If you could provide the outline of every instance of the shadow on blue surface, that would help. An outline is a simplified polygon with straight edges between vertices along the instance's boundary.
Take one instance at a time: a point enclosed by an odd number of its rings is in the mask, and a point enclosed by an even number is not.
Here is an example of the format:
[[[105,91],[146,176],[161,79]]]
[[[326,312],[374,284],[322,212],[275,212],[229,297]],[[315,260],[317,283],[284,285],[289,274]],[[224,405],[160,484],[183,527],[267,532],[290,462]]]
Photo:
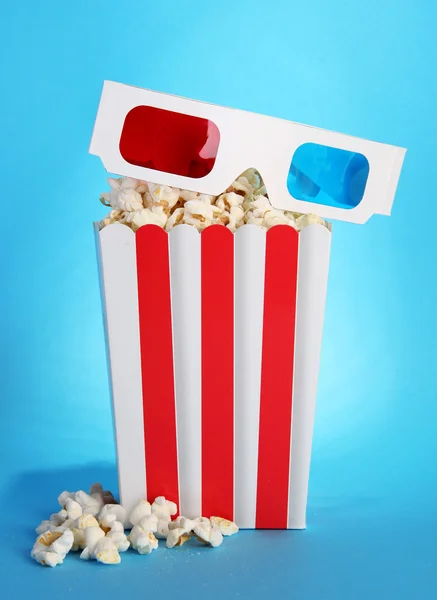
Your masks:
[[[245,531],[225,540],[221,547],[214,549],[192,542],[171,551],[162,546],[148,557],[129,551],[122,556],[122,564],[116,567],[108,567],[92,562],[80,561],[78,553],[70,553],[64,564],[54,569],[43,568],[30,559],[29,553],[35,538],[34,529],[41,520],[57,510],[56,499],[62,490],[87,489],[96,480],[115,492],[117,488],[115,466],[108,464],[88,464],[63,470],[23,472],[4,484],[0,492],[0,508],[7,518],[1,527],[0,563],[5,568],[1,583],[1,600],[11,600],[74,597],[84,600],[102,597],[109,599],[138,595],[139,591],[152,598],[255,598],[259,597],[334,600],[341,599],[368,600],[435,599],[437,587],[435,530],[436,520],[421,518],[413,522],[383,510],[383,503],[377,498],[311,498],[308,517],[309,527],[306,531]]]

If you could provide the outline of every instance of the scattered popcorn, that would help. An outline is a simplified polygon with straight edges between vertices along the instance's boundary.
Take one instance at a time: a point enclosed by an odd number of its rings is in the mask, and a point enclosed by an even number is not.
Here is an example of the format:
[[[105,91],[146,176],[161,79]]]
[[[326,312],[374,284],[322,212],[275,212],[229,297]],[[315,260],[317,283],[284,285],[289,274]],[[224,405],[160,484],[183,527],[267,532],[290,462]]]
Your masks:
[[[38,535],[39,535],[48,531],[53,527],[55,526],[53,522],[50,520],[43,520],[40,524],[35,530]]]
[[[133,548],[141,554],[150,554],[153,550],[158,548],[158,540],[154,534],[157,530],[158,519],[157,515],[152,514],[144,517],[139,523],[134,526],[128,537],[128,539]]]
[[[59,505],[65,510],[65,505],[66,501],[68,498],[73,499],[75,499],[75,493],[73,492],[64,491],[59,495],[58,500]]]
[[[193,226],[200,232],[210,225],[217,224],[224,225],[233,232],[245,224],[257,225],[265,230],[279,224],[288,225],[299,231],[304,227],[313,223],[319,223],[331,230],[331,224],[314,215],[305,215],[274,209],[270,202],[260,175],[255,169],[249,169],[235,180],[224,193],[216,197],[187,190],[181,190],[164,185],[160,185],[130,178],[108,179],[111,190],[102,194],[100,200],[112,210],[100,223],[100,228],[116,222],[127,225],[135,231],[140,227],[147,224],[155,224],[169,231],[179,224],[187,224]]]
[[[95,548],[93,553],[93,557],[99,562],[103,564],[118,564],[121,562],[121,558],[117,548],[113,541],[105,537],[98,541]]]
[[[170,517],[176,514],[177,510],[177,505],[173,502],[168,500],[163,496],[158,496],[154,501],[151,507],[152,514],[157,515],[158,519]]]
[[[156,533],[156,537],[159,539],[166,539],[168,535],[169,531],[169,523],[171,522],[170,518],[169,520],[163,519],[158,520],[158,521]]]
[[[196,527],[199,522],[198,518],[194,520],[181,516],[174,520],[170,522],[169,526],[169,530],[173,530],[178,528],[182,528],[187,533],[192,531]],[[203,517],[199,518],[203,520]]]
[[[74,537],[74,541],[72,551],[84,550],[86,546],[85,533],[85,529],[89,527],[99,527],[99,523],[95,517],[89,514],[86,514],[79,517],[73,527],[72,530]]]
[[[102,506],[102,504],[100,500],[91,496],[83,491],[81,490],[75,493],[75,499],[80,505],[84,514],[91,514],[94,516],[98,514]]]
[[[137,525],[143,518],[152,514],[151,510],[151,506],[149,502],[144,499],[140,499],[131,512],[129,516],[129,520],[132,525],[133,526]]]
[[[149,554],[158,548],[158,538],[166,538],[166,546],[170,548],[181,546],[193,537],[213,547],[219,546],[223,541],[223,536],[235,535],[239,527],[231,521],[220,517],[200,517],[192,519],[180,515],[172,521],[171,517],[177,513],[177,505],[163,496],[156,497],[152,505],[146,499],[139,499],[129,515],[122,505],[116,503],[111,492],[103,490],[100,483],[92,484],[89,495],[81,490],[77,492],[63,492],[57,500],[62,507],[60,511],[51,515],[50,519],[42,522],[37,529],[39,535],[30,555],[42,565],[55,566],[62,563],[68,552],[81,550],[80,558],[84,560],[95,560],[104,564],[119,564],[121,560],[120,553],[127,551],[130,546],[140,554]],[[132,528],[128,536],[124,530],[125,524]],[[100,510],[95,513],[98,505]]]
[[[233,522],[223,518],[214,516],[210,518],[211,525],[217,527],[220,531],[223,536],[229,536],[233,535],[239,531],[238,526]]]
[[[191,538],[191,534],[184,531],[182,527],[180,528],[176,528],[169,531],[167,537],[166,542],[167,548],[171,548],[182,545]]]
[[[156,498],[151,507],[152,513],[157,516],[158,520],[156,535],[157,538],[161,539],[165,539],[168,535],[169,530],[168,525],[171,520],[171,516],[175,515],[177,511],[177,505],[173,502],[167,500],[162,496]]]
[[[213,547],[216,547],[222,544],[223,540],[223,536],[216,524],[215,526],[210,523],[202,522],[197,525],[194,529],[194,533],[198,540],[205,543],[209,544]]]
[[[59,531],[55,528],[45,532],[38,537],[31,552],[31,557],[33,558],[42,565],[53,567],[58,564],[62,564],[65,557],[72,547],[74,539],[73,533],[69,530],[65,530]]]
[[[106,538],[111,540],[114,544],[119,552],[124,552],[130,547],[130,543],[127,537],[124,532],[124,527],[121,522],[115,521],[112,525],[111,530],[106,534]]]
[[[57,513],[53,513],[50,517],[50,519],[42,521],[40,525],[36,529],[36,534],[41,534],[49,530],[54,527],[59,527],[64,525],[68,519],[68,515],[67,510],[63,509]]]
[[[103,539],[105,536],[105,532],[98,526],[90,526],[85,529],[85,547],[80,556],[80,558],[84,560],[88,560],[94,557],[94,551],[99,540]]]
[[[65,512],[66,512],[69,519],[78,519],[82,514],[83,513],[82,508],[80,504],[74,500],[70,498],[67,498],[65,505]]]
[[[196,525],[201,524],[210,524],[210,519],[209,519],[205,517],[201,516],[202,517],[199,517],[194,520],[196,524]]]
[[[86,547],[79,557],[84,560],[88,560],[93,559],[104,564],[117,564],[121,562],[121,559],[117,548],[113,540],[106,538],[104,532],[98,527],[90,527],[85,530]]]
[[[102,528],[108,530],[110,529],[115,521],[121,522],[124,526],[126,519],[126,511],[121,505],[117,504],[107,504],[103,506],[98,515],[98,520]]]
[[[197,522],[182,516],[179,516],[176,520],[169,523],[168,528],[168,533],[166,543],[167,547],[171,548],[182,545],[191,538],[191,534],[194,529],[197,525]]]

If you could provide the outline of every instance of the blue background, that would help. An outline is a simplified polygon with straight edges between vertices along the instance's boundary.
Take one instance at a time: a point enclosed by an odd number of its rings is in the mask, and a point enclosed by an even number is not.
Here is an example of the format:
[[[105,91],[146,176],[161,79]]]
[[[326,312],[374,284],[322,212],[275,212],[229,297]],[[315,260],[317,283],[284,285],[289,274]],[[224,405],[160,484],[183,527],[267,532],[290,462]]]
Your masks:
[[[2,200],[0,282],[1,357],[0,472],[2,598],[92,597],[99,593],[109,598],[137,594],[158,597],[291,597],[305,599],[432,599],[437,595],[437,475],[436,288],[435,178],[437,118],[436,3],[429,0],[370,0],[360,3],[343,0],[270,0],[259,5],[254,1],[151,1],[77,0],[71,2],[10,2],[2,8],[0,122],[1,196]],[[214,552],[187,547],[146,557],[131,554],[115,569],[69,557],[61,568],[43,569],[27,557],[34,539],[33,528],[56,507],[56,496],[63,488],[79,489],[100,478],[107,487],[116,486],[115,459],[92,223],[105,213],[97,198],[106,187],[104,167],[87,150],[104,78],[294,120],[409,148],[391,218],[374,216],[364,227],[335,222],[309,497],[308,528],[305,532],[242,532]]]

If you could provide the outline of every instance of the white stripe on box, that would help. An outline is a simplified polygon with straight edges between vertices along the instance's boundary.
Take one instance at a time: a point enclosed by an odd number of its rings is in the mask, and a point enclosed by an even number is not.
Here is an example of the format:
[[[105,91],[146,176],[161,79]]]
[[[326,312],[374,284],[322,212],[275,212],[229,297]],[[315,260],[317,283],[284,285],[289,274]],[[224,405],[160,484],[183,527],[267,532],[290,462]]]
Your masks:
[[[201,236],[195,228],[188,225],[178,225],[169,234],[172,317],[177,439],[180,508],[179,513],[190,518],[195,518],[201,515],[201,302]],[[163,433],[165,444],[165,429]]]
[[[299,234],[299,250],[294,369],[291,448],[289,491],[288,528],[295,529],[304,529],[306,525],[306,510],[315,407],[324,316],[330,253],[331,234],[323,225],[316,224],[305,227]]]
[[[240,528],[255,528],[257,486],[261,372],[262,350],[266,232],[255,225],[245,225],[235,233],[235,358],[235,520]]]
[[[102,229],[99,235],[106,332],[109,357],[119,478],[120,501],[129,513],[138,499],[146,497],[146,479],[141,372],[136,247],[135,234],[129,227],[119,224],[112,224]]]

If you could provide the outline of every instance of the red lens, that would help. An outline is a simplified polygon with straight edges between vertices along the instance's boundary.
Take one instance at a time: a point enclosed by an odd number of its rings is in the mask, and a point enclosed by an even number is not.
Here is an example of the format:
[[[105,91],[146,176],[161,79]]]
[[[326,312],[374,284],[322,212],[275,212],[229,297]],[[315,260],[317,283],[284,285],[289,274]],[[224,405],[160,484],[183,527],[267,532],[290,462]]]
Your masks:
[[[213,122],[206,119],[148,106],[139,106],[132,109],[126,116],[121,135],[119,147],[122,157],[131,164],[173,174],[194,178],[202,178],[212,171],[216,158],[220,139],[219,130]]]

